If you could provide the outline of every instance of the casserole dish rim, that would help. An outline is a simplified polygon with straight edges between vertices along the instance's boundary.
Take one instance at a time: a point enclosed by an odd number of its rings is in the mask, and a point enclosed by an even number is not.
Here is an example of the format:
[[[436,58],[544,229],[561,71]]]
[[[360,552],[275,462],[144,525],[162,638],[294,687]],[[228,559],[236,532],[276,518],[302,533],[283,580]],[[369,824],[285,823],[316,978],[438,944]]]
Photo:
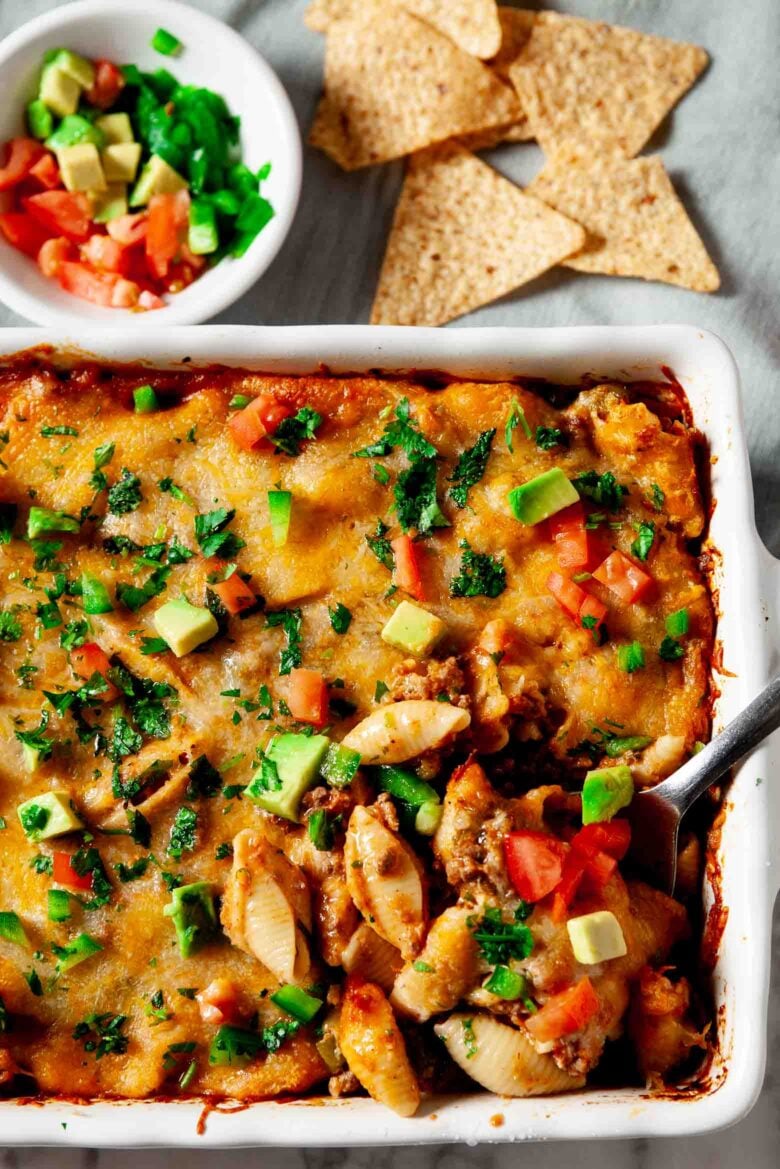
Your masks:
[[[729,796],[720,854],[731,913],[713,982],[718,1006],[719,1050],[706,1091],[671,1090],[654,1097],[636,1088],[592,1089],[576,1095],[507,1101],[485,1094],[426,1102],[417,1118],[403,1120],[371,1100],[273,1102],[213,1108],[202,1135],[195,1130],[201,1102],[131,1101],[76,1103],[54,1098],[40,1106],[0,1100],[4,1145],[236,1147],[252,1145],[310,1147],[496,1141],[687,1135],[723,1128],[744,1116],[760,1091],[764,1067],[772,905],[778,884],[777,857],[771,854],[769,833],[771,785],[754,782],[768,773],[778,750],[764,743],[739,770]],[[2,348],[7,357],[38,346],[53,360],[97,359],[109,364],[177,365],[187,356],[191,366],[225,364],[272,373],[366,373],[439,370],[487,381],[522,375],[576,380],[585,375],[633,378],[662,376],[663,367],[671,367],[688,395],[695,422],[710,444],[714,509],[712,523],[720,613],[718,631],[728,672],[717,674],[716,728],[735,714],[766,682],[778,643],[775,603],[780,583],[778,565],[762,546],[755,528],[749,465],[744,439],[736,364],[725,344],[712,334],[689,325],[539,328],[466,328],[445,330],[360,326],[263,327],[239,326],[180,327],[140,337],[117,330],[96,331],[80,337],[29,328],[5,329]],[[732,840],[743,845],[748,838],[751,846],[738,865]]]

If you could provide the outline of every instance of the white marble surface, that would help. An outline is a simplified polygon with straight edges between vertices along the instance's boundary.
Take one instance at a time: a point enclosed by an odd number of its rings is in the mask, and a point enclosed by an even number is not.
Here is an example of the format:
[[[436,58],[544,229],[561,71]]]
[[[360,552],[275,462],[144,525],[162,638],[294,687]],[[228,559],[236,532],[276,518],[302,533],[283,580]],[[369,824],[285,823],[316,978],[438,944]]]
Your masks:
[[[780,335],[777,306],[780,293],[780,144],[778,140],[780,8],[777,0],[564,0],[551,7],[704,44],[714,59],[709,71],[653,141],[723,274],[723,290],[711,298],[664,286],[589,277],[558,271],[453,327],[475,324],[559,324],[691,322],[717,331],[733,349],[741,369],[760,532],[774,553],[780,556]],[[190,1152],[0,1151],[1,1169],[218,1169],[241,1163],[277,1169],[325,1169],[345,1163],[348,1169],[380,1169],[403,1162],[404,1169],[507,1169],[518,1164],[543,1169],[693,1169],[775,1169],[780,1159],[780,922],[775,912],[775,968],[769,1024],[769,1063],[763,1093],[751,1115],[726,1133],[682,1140],[625,1141],[570,1147],[552,1141],[540,1147],[326,1151]],[[220,318],[224,322],[281,324],[365,322],[401,173],[398,163],[346,177],[319,154],[306,150],[303,202],[292,235],[263,282]],[[308,125],[320,89],[322,41],[300,23],[305,0],[197,0],[197,5],[231,22],[269,58],[288,88],[304,130]],[[521,183],[532,176],[541,158],[533,145],[493,151],[491,161]],[[53,5],[52,0],[0,0],[0,36]],[[18,322],[0,306],[0,326]]]

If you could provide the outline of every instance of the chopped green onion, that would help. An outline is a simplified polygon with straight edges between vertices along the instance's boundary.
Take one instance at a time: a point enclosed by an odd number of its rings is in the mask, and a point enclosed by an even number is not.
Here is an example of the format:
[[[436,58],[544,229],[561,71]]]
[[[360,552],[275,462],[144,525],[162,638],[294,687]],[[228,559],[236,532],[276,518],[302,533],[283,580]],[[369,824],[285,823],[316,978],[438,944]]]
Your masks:
[[[665,627],[668,634],[674,638],[686,635],[689,631],[689,614],[687,609],[683,608],[668,615],[665,622]]]
[[[57,959],[57,973],[64,973],[85,961],[103,950],[103,946],[87,934],[83,932],[64,947],[53,945],[52,949]]]
[[[154,50],[162,55],[169,56],[179,55],[183,48],[183,44],[175,35],[163,28],[158,28],[155,33],[151,41],[151,46]]]
[[[377,768],[379,788],[413,808],[418,808],[427,803],[439,803],[440,799],[438,794],[432,786],[419,778],[411,771],[392,765],[385,765]]]
[[[497,965],[484,985],[484,989],[490,993],[504,1000],[511,1001],[527,996],[528,990],[526,977],[505,965]]]
[[[148,414],[154,412],[159,409],[159,401],[155,392],[152,386],[147,384],[136,388],[133,392],[134,406],[136,414]]]
[[[298,986],[286,985],[270,996],[273,1003],[300,1022],[309,1023],[315,1016],[323,1005],[323,1000],[309,994]]]
[[[114,610],[106,586],[97,578],[85,572],[81,578],[82,596],[84,612],[90,615],[105,614]]]
[[[28,518],[27,531],[28,538],[32,539],[45,532],[59,531],[66,532],[79,532],[80,522],[74,517],[68,515],[64,512],[33,506],[30,510]]]
[[[71,896],[66,890],[58,889],[49,889],[47,894],[48,906],[48,919],[53,922],[63,922],[69,920],[71,916],[70,904]]]
[[[11,911],[4,911],[0,913],[0,937],[12,943],[20,946],[29,947],[29,941],[23,926],[17,914]]]
[[[331,743],[327,750],[320,769],[323,776],[331,787],[343,787],[349,785],[354,777],[361,763],[361,756],[359,752],[337,743]]]
[[[333,828],[325,809],[319,808],[312,811],[307,818],[307,827],[309,839],[318,851],[331,851],[333,847]]]
[[[228,404],[228,409],[243,409],[248,405],[252,399],[245,395],[237,394],[233,396]]]
[[[637,640],[625,645],[621,645],[617,647],[618,664],[621,670],[628,673],[632,673],[645,666],[645,659],[643,646]]]
[[[275,546],[280,547],[284,546],[288,539],[292,508],[292,495],[290,491],[274,490],[269,490],[268,495],[269,515],[270,519],[272,539]]]
[[[214,253],[219,248],[219,236],[217,227],[215,210],[210,201],[203,199],[196,199],[191,202],[189,216],[188,246],[193,255],[204,255]]]

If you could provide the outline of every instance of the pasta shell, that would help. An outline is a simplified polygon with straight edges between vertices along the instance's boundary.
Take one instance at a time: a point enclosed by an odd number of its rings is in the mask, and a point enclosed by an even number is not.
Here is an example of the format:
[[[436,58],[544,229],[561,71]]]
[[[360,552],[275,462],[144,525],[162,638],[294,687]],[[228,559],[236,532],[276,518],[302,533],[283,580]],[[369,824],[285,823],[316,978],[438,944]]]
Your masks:
[[[382,937],[366,923],[360,923],[342,953],[341,964],[348,973],[358,974],[367,980],[376,983],[387,993],[392,989],[397,975],[403,966],[403,960],[399,951]]]
[[[568,1075],[557,1066],[550,1055],[539,1055],[521,1031],[484,1014],[456,1013],[435,1027],[435,1032],[444,1042],[450,1056],[463,1071],[483,1087],[499,1095],[514,1097],[524,1097],[570,1091],[583,1086],[586,1078]]]
[[[309,947],[299,923],[310,927],[311,917],[307,888],[302,874],[290,861],[260,834],[246,828],[235,836],[233,867],[224,896],[221,917],[225,931],[233,944],[251,954],[270,970],[280,982],[300,982],[306,977],[311,965]]]
[[[419,949],[427,917],[426,895],[420,863],[409,845],[388,828],[371,809],[357,805],[350,818],[344,848],[347,884],[351,897],[362,915],[379,935],[399,950],[405,959],[413,957]]]
[[[396,980],[390,1000],[396,1009],[420,1022],[426,1021],[433,1015],[452,1009],[472,987],[479,977],[480,955],[467,919],[474,915],[474,907],[453,907],[446,910],[432,925],[418,961],[406,964]]]
[[[469,712],[445,702],[409,699],[382,706],[356,725],[343,740],[344,746],[360,752],[363,764],[390,764],[403,762],[440,747],[448,740],[468,727],[471,722]]]
[[[420,1103],[420,1093],[416,1078],[409,1061],[404,1041],[389,1003],[379,986],[351,974],[347,980],[341,1008],[339,1024],[339,1045],[350,1069],[373,1099],[383,1104],[402,1116],[409,1117],[415,1113]]]

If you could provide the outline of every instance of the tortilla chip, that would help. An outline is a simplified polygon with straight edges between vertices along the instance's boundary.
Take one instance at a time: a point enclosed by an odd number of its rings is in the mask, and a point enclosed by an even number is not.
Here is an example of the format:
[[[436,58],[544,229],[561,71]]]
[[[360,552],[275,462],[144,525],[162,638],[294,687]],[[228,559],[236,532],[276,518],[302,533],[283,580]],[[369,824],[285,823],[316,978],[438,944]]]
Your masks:
[[[527,195],[497,172],[458,145],[447,143],[413,156],[397,206],[371,315],[373,324],[437,325],[449,321],[518,288],[581,248],[586,235],[579,226]]]
[[[503,143],[515,143],[533,140],[533,133],[527,118],[524,116],[515,122],[466,135],[461,135],[458,140],[464,147],[472,151],[490,149]]]
[[[565,152],[548,162],[527,191],[581,224],[589,233],[583,251],[565,262],[565,266],[581,271],[656,280],[699,291],[716,291],[720,284],[719,274],[679,200],[658,156],[629,160]]]
[[[491,58],[499,51],[502,35],[498,17],[496,0],[400,0],[404,7],[435,27],[466,52],[479,58]]]
[[[312,0],[304,12],[303,19],[308,28],[316,32],[325,33],[332,21],[345,18],[358,9],[360,0]]]
[[[396,158],[449,138],[518,120],[522,112],[513,90],[501,83],[485,65],[456,47],[450,40],[403,10],[365,1],[359,12],[330,24],[326,44],[325,93],[310,134],[310,144],[319,147],[347,171]]]
[[[630,158],[639,152],[659,124],[705,68],[708,58],[704,49],[624,28],[548,12],[538,13],[529,39],[509,72],[539,144],[549,156],[559,149],[588,143],[592,149],[609,149]]]

